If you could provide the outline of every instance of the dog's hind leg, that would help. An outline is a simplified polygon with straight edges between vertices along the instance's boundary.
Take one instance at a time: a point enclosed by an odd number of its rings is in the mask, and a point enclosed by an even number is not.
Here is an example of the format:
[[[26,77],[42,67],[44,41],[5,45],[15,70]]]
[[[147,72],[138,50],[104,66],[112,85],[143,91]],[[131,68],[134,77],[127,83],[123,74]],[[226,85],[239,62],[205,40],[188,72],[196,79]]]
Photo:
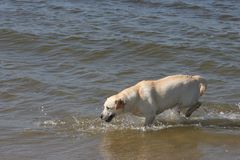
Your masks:
[[[145,126],[146,127],[147,126],[151,126],[153,123],[155,119],[155,115],[153,116],[147,116],[145,119],[144,127]]]
[[[177,107],[172,108],[172,111],[174,111],[179,114],[180,114],[181,110],[179,105],[175,106]]]
[[[186,117],[190,117],[193,112],[201,106],[201,102],[197,102],[196,104],[192,106],[186,111],[185,116]]]

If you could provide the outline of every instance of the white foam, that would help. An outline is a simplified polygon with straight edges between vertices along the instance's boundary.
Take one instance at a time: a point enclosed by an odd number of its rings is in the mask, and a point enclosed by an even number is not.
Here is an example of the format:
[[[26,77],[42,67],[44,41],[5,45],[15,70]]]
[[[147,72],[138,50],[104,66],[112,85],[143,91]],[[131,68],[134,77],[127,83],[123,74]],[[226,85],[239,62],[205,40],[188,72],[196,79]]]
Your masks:
[[[175,110],[169,110],[156,117],[156,123],[150,127],[145,127],[143,126],[145,118],[141,117],[137,117],[132,115],[127,114],[120,116],[116,117],[111,123],[104,122],[99,118],[88,117],[88,118],[72,116],[59,120],[46,120],[41,122],[39,126],[56,128],[56,129],[68,131],[68,130],[75,131],[81,133],[91,133],[95,134],[100,132],[104,132],[120,130],[129,130],[144,131],[142,132],[149,131],[157,131],[168,128],[177,127],[181,127],[196,126],[201,127],[201,123],[203,123],[203,126],[212,126],[212,125],[221,127],[225,125],[232,127],[238,127],[240,120],[240,114],[231,112],[227,113],[222,111],[220,112],[215,112],[213,111],[206,114],[200,115],[194,115],[189,118],[185,118],[183,115],[179,115]],[[226,124],[226,120],[229,120]],[[221,123],[222,120],[225,123]]]

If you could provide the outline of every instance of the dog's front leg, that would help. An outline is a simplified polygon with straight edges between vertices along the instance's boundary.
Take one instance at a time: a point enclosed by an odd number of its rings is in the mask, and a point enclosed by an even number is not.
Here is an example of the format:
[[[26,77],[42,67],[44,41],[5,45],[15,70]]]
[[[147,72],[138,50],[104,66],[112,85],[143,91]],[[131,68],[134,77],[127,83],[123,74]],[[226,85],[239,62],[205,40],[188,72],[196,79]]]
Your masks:
[[[155,105],[153,104],[155,104],[152,99],[148,98],[150,99],[148,99],[142,102],[141,106],[140,104],[139,107],[140,111],[142,112],[145,118],[145,122],[144,124],[145,128],[147,126],[151,126],[153,123],[155,119],[156,113]]]

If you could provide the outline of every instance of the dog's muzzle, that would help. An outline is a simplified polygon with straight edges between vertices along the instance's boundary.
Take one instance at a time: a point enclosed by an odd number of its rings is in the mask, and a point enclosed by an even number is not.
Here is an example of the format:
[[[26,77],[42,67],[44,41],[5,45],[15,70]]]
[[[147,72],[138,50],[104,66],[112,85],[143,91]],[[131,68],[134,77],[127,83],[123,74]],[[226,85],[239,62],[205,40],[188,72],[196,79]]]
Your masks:
[[[110,116],[104,116],[102,113],[100,117],[103,121],[104,120],[107,122],[111,122],[112,120],[115,116],[115,114],[111,114]]]

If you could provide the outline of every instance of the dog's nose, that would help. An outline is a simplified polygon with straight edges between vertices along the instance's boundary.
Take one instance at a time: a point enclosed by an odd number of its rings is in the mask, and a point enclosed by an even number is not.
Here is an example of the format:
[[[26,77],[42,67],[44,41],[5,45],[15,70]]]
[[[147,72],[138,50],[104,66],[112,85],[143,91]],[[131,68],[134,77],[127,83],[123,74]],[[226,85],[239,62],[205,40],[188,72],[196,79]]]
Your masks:
[[[102,115],[101,113],[100,118],[103,119],[103,114]]]

